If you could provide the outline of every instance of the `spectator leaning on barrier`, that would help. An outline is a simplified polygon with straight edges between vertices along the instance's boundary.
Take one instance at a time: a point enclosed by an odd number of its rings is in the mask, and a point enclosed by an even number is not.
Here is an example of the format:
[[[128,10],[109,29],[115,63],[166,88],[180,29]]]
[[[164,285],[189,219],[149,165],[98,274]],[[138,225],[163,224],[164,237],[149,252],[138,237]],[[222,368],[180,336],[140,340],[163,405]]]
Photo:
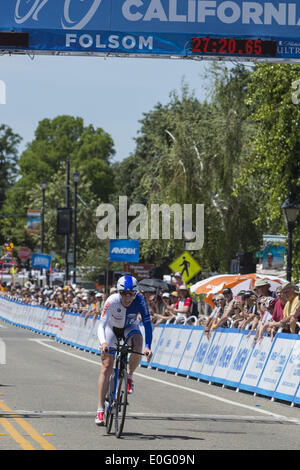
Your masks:
[[[192,300],[189,294],[188,288],[187,288],[184,284],[179,287],[178,291],[179,297],[175,305],[174,312],[175,315],[182,315],[186,317],[190,316],[189,315],[192,303]]]
[[[155,327],[162,323],[164,323],[174,315],[174,304],[171,303],[171,297],[170,293],[164,292],[162,295],[162,299],[163,303],[162,312],[161,314],[156,314],[154,318],[153,326]]]
[[[204,333],[209,339],[212,330],[216,328],[217,325],[219,320],[222,316],[224,312],[225,303],[225,299],[223,294],[219,294],[214,297],[214,302],[216,306],[211,313],[206,321],[205,325],[204,326]]]
[[[240,328],[241,324],[246,320],[246,314],[245,307],[237,303],[236,302],[233,308],[233,314],[231,317],[232,323],[231,327],[234,328]]]
[[[251,323],[255,318],[257,314],[257,296],[254,292],[250,291],[245,291],[244,296],[244,308],[243,319],[239,324],[238,326],[239,330],[244,330],[248,325],[249,327]]]
[[[235,300],[233,298],[233,294],[230,288],[225,288],[222,293],[225,299],[225,303],[224,312],[219,320],[216,325],[216,329],[226,324],[228,320],[234,313]]]
[[[283,318],[283,313],[284,307],[287,301],[286,297],[283,295],[282,291],[282,287],[278,287],[276,290],[277,301],[276,301],[273,313],[272,320],[274,323],[278,323],[273,325],[274,327],[278,326],[279,327],[280,326],[280,322]]]
[[[171,302],[173,306],[173,312],[178,299],[178,292],[176,291],[172,291],[174,292],[171,292],[170,296]]]
[[[252,321],[250,330],[247,336],[248,337],[250,337],[254,331],[255,331],[258,326],[260,321],[261,321],[263,314],[265,311],[265,304],[267,297],[263,296],[262,296],[258,298],[257,303],[257,312],[255,316]]]
[[[260,343],[262,342],[264,333],[267,332],[269,336],[273,331],[270,326],[270,321],[272,320],[272,316],[274,308],[276,301],[277,300],[272,297],[266,297],[264,303],[264,307],[262,315],[257,327],[256,333],[254,338],[254,342],[258,342]]]
[[[280,323],[280,325],[283,329],[283,332],[291,333],[295,333],[296,327],[296,322],[295,315],[297,310],[300,306],[300,303],[298,295],[299,290],[296,285],[289,282],[287,282],[282,285],[282,294],[286,301],[283,312],[283,318]]]

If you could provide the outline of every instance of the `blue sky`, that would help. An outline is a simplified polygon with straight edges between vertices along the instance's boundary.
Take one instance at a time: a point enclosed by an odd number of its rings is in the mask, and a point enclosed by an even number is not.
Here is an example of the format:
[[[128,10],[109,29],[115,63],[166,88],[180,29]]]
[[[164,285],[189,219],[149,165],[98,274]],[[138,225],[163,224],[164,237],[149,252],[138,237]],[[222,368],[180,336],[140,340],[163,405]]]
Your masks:
[[[92,124],[96,127],[101,127],[112,136],[115,144],[116,155],[114,160],[120,161],[134,151],[135,145],[134,139],[140,127],[139,120],[159,102],[165,105],[169,100],[169,95],[172,90],[180,90],[181,84],[183,78],[201,102],[205,97],[206,92],[203,74],[209,63],[189,60],[117,58],[54,56],[37,56],[32,60],[27,56],[5,55],[0,57],[0,79],[6,83],[6,105],[0,104],[0,122],[9,126],[24,139],[18,150],[23,151],[26,145],[34,138],[34,133],[39,121],[45,118],[52,118],[64,114],[83,117],[85,125]]]

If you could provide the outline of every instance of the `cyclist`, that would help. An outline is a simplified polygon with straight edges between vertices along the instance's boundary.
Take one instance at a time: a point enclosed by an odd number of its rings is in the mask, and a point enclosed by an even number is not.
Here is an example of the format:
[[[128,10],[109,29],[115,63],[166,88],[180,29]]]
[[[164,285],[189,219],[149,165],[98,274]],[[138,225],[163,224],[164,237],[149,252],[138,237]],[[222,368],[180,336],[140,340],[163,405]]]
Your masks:
[[[95,423],[100,426],[104,425],[104,401],[108,390],[109,380],[113,370],[114,354],[114,346],[117,340],[112,327],[124,328],[124,336],[128,339],[128,344],[134,348],[134,350],[141,353],[143,345],[143,339],[137,318],[140,313],[145,330],[145,344],[144,353],[147,357],[148,363],[152,356],[151,346],[152,338],[152,326],[147,305],[143,297],[138,294],[138,284],[136,279],[130,275],[119,278],[117,285],[117,292],[108,297],[103,308],[98,329],[98,336],[100,343],[102,366],[98,381],[98,408]],[[133,393],[134,387],[132,377],[135,370],[138,366],[142,356],[132,353],[129,358],[128,373],[128,393]]]

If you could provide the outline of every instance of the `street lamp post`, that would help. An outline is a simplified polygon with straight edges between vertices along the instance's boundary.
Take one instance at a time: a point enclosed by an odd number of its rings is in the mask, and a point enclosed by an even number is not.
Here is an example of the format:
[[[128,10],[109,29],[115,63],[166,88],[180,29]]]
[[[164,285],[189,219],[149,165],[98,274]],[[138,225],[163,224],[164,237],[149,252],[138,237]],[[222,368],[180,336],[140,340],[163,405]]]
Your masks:
[[[77,261],[76,257],[77,247],[77,189],[80,178],[80,174],[76,169],[73,174],[74,190],[74,225],[73,229],[74,229],[73,250],[73,283],[76,284],[76,267]]]
[[[44,251],[44,236],[45,232],[44,227],[44,223],[45,205],[45,192],[47,188],[47,183],[46,181],[42,181],[40,184],[42,191],[42,205],[41,224],[41,253],[45,252]]]
[[[287,262],[287,269],[286,273],[287,281],[291,282],[292,272],[292,234],[295,227],[297,217],[300,211],[300,204],[296,202],[294,197],[292,193],[289,193],[288,197],[282,205],[281,207],[284,217],[288,233],[288,239]]]
[[[44,224],[45,204],[45,192],[47,188],[47,182],[43,180],[40,184],[42,191],[42,203],[41,222],[41,253],[44,253],[44,242],[45,230]],[[43,275],[43,271],[41,268],[40,272],[41,276]],[[40,285],[42,286],[42,278],[40,281]]]
[[[69,278],[69,254],[70,236],[70,232],[68,229],[65,235],[65,286],[68,282]],[[66,162],[66,208],[70,210],[70,159],[71,158],[67,157]],[[70,214],[69,212],[69,216],[71,216]]]

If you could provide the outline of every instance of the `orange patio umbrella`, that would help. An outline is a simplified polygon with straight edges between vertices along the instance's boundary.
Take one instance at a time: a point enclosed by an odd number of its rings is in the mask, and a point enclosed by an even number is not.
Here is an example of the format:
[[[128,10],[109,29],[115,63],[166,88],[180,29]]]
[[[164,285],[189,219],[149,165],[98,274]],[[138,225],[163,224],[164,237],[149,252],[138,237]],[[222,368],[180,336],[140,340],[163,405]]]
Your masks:
[[[190,287],[190,292],[197,294],[206,294],[205,301],[213,307],[215,307],[211,299],[213,294],[222,293],[225,288],[230,288],[232,291],[234,296],[238,294],[241,290],[254,290],[255,281],[259,279],[267,279],[270,285],[270,289],[274,290],[286,280],[275,276],[273,276],[254,273],[249,274],[222,274],[210,277],[198,282]]]

